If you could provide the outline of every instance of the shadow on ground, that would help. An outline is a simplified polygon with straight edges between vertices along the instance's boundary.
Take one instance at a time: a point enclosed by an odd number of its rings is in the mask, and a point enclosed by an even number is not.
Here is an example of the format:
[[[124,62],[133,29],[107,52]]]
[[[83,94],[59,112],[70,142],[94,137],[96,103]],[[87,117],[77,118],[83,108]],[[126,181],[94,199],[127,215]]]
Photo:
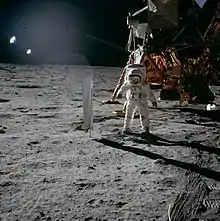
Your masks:
[[[189,147],[193,149],[197,149],[199,152],[203,151],[207,151],[208,153],[215,154],[220,156],[220,149],[218,148],[213,147],[204,145],[197,141],[171,141],[163,138],[156,135],[150,134],[150,135],[146,137],[141,135],[142,134],[135,133],[130,134],[134,136],[131,137],[131,140],[137,143],[142,144],[151,144],[157,146],[162,146],[160,145],[167,146],[182,146]]]
[[[151,159],[156,160],[160,159],[164,161],[164,164],[168,164],[184,169],[189,170],[196,173],[215,180],[220,182],[220,172],[216,171],[206,168],[200,167],[197,165],[192,163],[188,163],[168,158],[162,156],[158,154],[145,150],[142,149],[129,146],[126,146],[115,141],[106,138],[102,138],[100,139],[93,139],[96,141],[105,145],[125,151],[131,152],[135,154],[147,157]],[[154,135],[150,135],[147,140],[142,139],[142,140],[137,138],[138,140],[136,141],[140,142],[140,141],[147,144],[160,145],[164,145],[165,143],[168,145],[178,145],[182,144],[182,145],[191,147],[192,148],[196,148],[201,150],[216,152],[219,154],[220,152],[217,148],[209,147],[204,146],[198,143],[173,142],[159,137]]]

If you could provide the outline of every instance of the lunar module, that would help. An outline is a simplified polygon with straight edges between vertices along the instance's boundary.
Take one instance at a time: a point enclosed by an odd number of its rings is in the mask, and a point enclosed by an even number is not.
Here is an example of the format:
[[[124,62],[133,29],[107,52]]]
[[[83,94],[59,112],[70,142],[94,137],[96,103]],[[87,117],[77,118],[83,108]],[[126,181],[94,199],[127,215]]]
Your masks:
[[[160,98],[166,100],[179,100],[179,104],[192,102],[205,103],[214,101],[214,96],[208,86],[214,82],[220,82],[220,7],[220,3],[215,2],[214,11],[214,15],[208,26],[204,29],[205,24],[202,26],[204,30],[200,28],[198,17],[204,16],[206,12],[204,5],[207,1],[195,0],[191,0],[187,9],[185,9],[183,17],[185,16],[185,24],[180,24],[182,19],[179,14],[179,9],[182,3],[186,5],[186,1],[180,0],[144,0],[146,6],[133,14],[129,13],[127,20],[127,24],[130,31],[127,45],[127,49],[130,53],[127,64],[122,73],[118,83],[112,95],[111,101],[115,103],[115,95],[123,83],[126,73],[127,68],[136,68],[139,66],[146,74],[146,78],[151,87],[161,87]]]

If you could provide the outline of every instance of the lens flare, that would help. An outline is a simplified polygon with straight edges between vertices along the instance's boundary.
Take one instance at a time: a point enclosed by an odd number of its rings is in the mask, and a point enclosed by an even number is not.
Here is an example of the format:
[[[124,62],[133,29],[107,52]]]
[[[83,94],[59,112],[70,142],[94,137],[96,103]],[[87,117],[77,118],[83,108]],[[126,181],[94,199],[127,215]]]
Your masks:
[[[26,54],[30,55],[32,53],[31,49],[28,49],[26,52]]]
[[[11,37],[9,41],[11,45],[12,44],[16,43],[16,37],[14,36],[12,37]]]

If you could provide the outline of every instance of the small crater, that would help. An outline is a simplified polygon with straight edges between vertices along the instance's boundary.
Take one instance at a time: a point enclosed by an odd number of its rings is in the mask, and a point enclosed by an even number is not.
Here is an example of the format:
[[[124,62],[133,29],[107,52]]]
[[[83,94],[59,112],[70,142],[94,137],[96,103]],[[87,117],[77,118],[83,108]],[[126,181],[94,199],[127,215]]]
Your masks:
[[[75,184],[79,189],[83,189],[83,188],[87,189],[88,188],[92,188],[96,186],[96,184],[94,183],[75,183]]]
[[[4,181],[0,183],[0,186],[3,187],[7,187],[12,185],[14,184],[10,181]]]
[[[39,109],[41,110],[56,110],[60,108],[59,106],[47,106],[49,107],[43,107]]]
[[[26,144],[30,146],[32,145],[36,145],[40,143],[39,141],[32,141]]]
[[[0,98],[0,103],[5,103],[10,101],[10,100],[2,98]]]
[[[119,202],[115,204],[118,208],[121,208],[128,203],[125,202]]]
[[[41,86],[37,85],[18,85],[15,87],[25,89],[36,89],[43,88]]]
[[[43,115],[38,115],[37,118],[44,119],[57,118],[57,114],[41,114]]]
[[[7,132],[3,129],[0,129],[0,134],[5,134]]]

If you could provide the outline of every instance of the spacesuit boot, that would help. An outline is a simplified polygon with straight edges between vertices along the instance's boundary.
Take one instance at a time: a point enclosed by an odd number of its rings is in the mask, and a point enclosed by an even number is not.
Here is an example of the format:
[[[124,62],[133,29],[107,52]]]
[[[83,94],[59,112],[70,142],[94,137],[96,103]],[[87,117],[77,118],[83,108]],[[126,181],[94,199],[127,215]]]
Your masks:
[[[149,128],[145,128],[145,130],[140,134],[144,137],[148,137],[150,133]]]

